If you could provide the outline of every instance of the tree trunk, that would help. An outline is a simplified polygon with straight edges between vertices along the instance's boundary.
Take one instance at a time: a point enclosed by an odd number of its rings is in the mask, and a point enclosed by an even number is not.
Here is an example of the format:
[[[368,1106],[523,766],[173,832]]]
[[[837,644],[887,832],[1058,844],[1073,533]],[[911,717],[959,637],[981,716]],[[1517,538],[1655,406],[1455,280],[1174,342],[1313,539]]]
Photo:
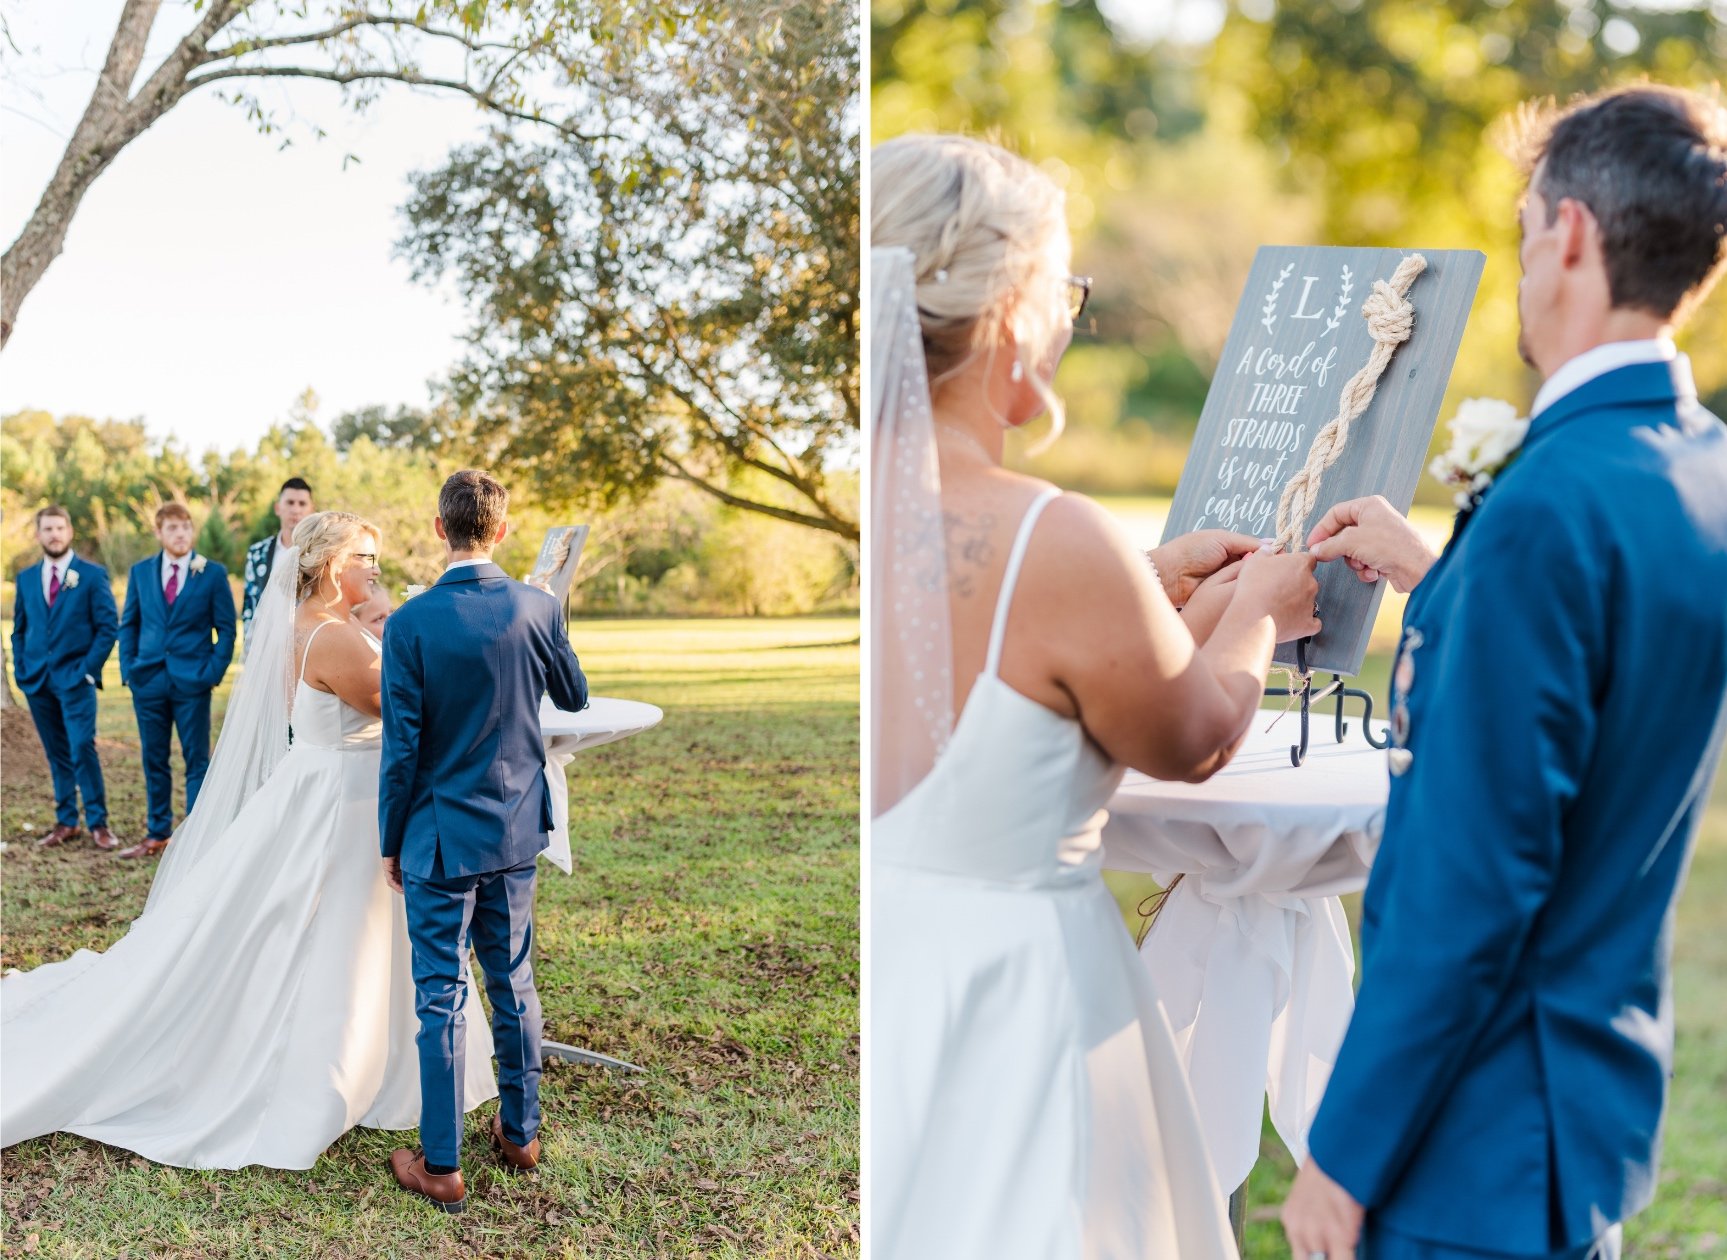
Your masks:
[[[236,59],[266,48],[321,46],[360,27],[393,32],[411,28],[462,46],[471,54],[484,47],[474,35],[426,27],[425,21],[389,13],[367,13],[341,6],[341,20],[327,28],[234,42],[212,50],[212,40],[260,0],[200,0],[198,20],[134,95],[132,89],[163,0],[126,0],[104,65],[85,112],[26,225],[0,259],[0,349],[9,341],[21,305],[62,250],[68,229],[88,189],[120,152],[196,88],[224,79],[295,77],[344,84],[390,81],[462,92],[503,117],[546,123],[537,112],[511,104],[515,96],[495,94],[497,80],[479,86],[467,78],[445,79],[427,76],[412,62],[389,65],[347,65],[339,55],[330,68],[238,63]],[[303,19],[311,6],[282,6]],[[550,123],[571,135],[578,134],[571,125]]]
[[[203,61],[209,38],[246,6],[244,0],[211,3],[195,30],[177,47],[134,100],[130,95],[162,0],[127,0],[91,99],[29,221],[0,260],[0,349],[8,342],[20,306],[62,250],[67,232],[85,193],[116,156],[186,94],[186,76]]]

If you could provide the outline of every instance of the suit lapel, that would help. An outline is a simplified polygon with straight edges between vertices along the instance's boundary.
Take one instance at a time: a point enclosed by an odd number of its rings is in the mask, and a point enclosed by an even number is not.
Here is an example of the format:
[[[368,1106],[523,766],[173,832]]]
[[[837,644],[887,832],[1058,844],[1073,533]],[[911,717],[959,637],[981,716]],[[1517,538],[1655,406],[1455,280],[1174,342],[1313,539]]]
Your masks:
[[[161,565],[162,553],[158,553],[149,563],[150,566],[147,573],[147,578],[144,582],[144,600],[153,600],[165,624],[169,612],[162,589]]]
[[[32,566],[21,574],[20,598],[35,601],[41,613],[44,618],[50,613],[42,586],[44,561]]]

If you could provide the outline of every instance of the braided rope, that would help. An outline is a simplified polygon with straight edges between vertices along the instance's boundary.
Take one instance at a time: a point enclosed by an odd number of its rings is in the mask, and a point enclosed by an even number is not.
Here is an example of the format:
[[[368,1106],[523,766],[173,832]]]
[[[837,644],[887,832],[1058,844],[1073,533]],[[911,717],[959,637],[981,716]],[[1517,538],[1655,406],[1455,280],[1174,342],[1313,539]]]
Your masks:
[[[1405,297],[1417,277],[1427,268],[1426,258],[1413,253],[1402,260],[1389,281],[1376,281],[1362,308],[1375,344],[1368,361],[1343,387],[1338,412],[1316,435],[1303,468],[1297,471],[1283,489],[1276,518],[1276,534],[1279,550],[1299,550],[1303,545],[1305,524],[1318,500],[1322,475],[1340,456],[1348,440],[1351,424],[1365,412],[1375,395],[1378,383],[1397,347],[1410,337],[1414,323],[1414,307]]]

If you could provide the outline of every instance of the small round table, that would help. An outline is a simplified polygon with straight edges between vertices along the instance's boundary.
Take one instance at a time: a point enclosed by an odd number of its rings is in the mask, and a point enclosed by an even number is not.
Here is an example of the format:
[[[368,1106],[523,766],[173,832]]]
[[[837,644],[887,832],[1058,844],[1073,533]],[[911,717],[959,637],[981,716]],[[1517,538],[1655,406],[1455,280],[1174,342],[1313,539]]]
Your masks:
[[[565,769],[576,755],[650,729],[661,721],[664,713],[656,706],[644,702],[603,697],[590,697],[588,707],[576,713],[557,709],[548,698],[541,700],[540,723],[546,751],[546,776],[552,802],[555,827],[541,856],[569,875],[573,869],[568,822],[568,787]],[[547,1040],[542,1042],[543,1055],[635,1072],[645,1071],[639,1066],[572,1045]]]
[[[591,696],[587,707],[576,713],[556,708],[547,697],[541,701],[540,723],[547,756],[546,775],[551,793],[555,826],[548,847],[540,855],[567,874],[573,870],[568,828],[568,788],[564,770],[577,754],[626,738],[656,726],[664,716],[659,707],[640,701]]]
[[[1103,834],[1105,868],[1153,874],[1163,884],[1182,874],[1139,950],[1169,1015],[1187,1069],[1220,1185],[1242,1186],[1257,1157],[1265,1098],[1279,1134],[1298,1161],[1305,1158],[1305,1138],[1353,1009],[1354,951],[1339,896],[1363,888],[1379,840],[1389,787],[1386,752],[1369,747],[1353,723],[1343,743],[1335,743],[1330,722],[1316,722],[1305,765],[1289,764],[1296,714],[1261,710],[1243,747],[1229,765],[1203,784],[1169,783],[1130,771],[1108,806],[1110,818]]]

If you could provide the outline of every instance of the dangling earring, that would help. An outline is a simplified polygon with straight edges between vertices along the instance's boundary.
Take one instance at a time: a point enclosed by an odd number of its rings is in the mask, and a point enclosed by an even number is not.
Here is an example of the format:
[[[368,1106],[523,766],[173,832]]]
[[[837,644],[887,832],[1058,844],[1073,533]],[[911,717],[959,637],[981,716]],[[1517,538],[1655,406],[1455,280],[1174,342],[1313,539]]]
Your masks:
[[[1010,377],[1013,382],[1018,383],[1022,381],[1024,376],[1024,371],[1022,363],[1016,358],[1012,365],[1010,373]]]

